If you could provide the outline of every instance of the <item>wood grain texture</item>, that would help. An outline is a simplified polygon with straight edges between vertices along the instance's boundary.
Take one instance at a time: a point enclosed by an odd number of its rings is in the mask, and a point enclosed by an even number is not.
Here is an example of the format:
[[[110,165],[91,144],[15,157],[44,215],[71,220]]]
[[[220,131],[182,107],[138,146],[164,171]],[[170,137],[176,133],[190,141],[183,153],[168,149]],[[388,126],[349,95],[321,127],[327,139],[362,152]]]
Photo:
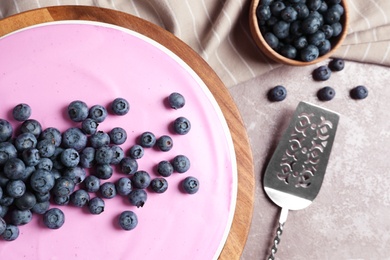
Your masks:
[[[220,255],[219,259],[239,259],[245,246],[251,223],[253,210],[254,191],[255,185],[253,160],[248,137],[242,120],[238,110],[230,94],[220,79],[207,63],[194,51],[187,45],[172,34],[158,26],[129,14],[109,9],[95,7],[79,6],[60,6],[37,9],[12,16],[0,21],[0,36],[33,25],[48,22],[67,20],[83,20],[104,22],[124,27],[140,33],[158,42],[168,48],[178,56],[194,70],[209,88],[221,108],[229,127],[233,140],[237,159],[238,173],[238,190],[236,208],[232,226],[226,243]]]

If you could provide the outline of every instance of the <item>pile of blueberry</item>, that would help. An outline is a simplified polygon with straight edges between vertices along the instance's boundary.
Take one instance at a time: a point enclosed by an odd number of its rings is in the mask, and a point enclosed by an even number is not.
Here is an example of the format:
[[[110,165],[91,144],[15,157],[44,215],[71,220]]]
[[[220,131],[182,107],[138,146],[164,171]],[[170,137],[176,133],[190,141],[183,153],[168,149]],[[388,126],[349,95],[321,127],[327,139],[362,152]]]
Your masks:
[[[104,199],[110,199],[118,195],[126,196],[131,205],[142,207],[147,199],[147,192],[164,193],[168,187],[167,179],[173,172],[184,173],[190,169],[190,160],[184,155],[177,155],[173,160],[160,162],[156,168],[160,176],[153,179],[148,172],[138,169],[137,159],[144,157],[145,149],[152,148],[165,152],[171,150],[173,143],[171,136],[164,135],[157,138],[152,132],[145,132],[140,135],[137,143],[130,147],[127,153],[119,146],[127,140],[126,130],[120,127],[115,127],[107,133],[99,130],[98,126],[109,114],[107,109],[100,105],[89,107],[84,101],[77,100],[70,103],[67,109],[67,113],[72,121],[80,123],[80,127],[71,127],[63,132],[53,127],[43,129],[39,121],[30,118],[32,110],[28,104],[17,104],[12,111],[13,119],[20,122],[20,126],[15,130],[9,121],[0,118],[0,235],[3,240],[10,241],[15,240],[19,235],[19,226],[29,223],[34,214],[43,215],[43,224],[52,229],[58,229],[65,223],[65,216],[62,210],[51,205],[72,205],[76,207],[87,207],[91,214],[101,214],[105,209]],[[137,226],[138,220],[136,214],[131,211],[124,211],[118,218],[118,224],[125,230],[132,230]],[[112,114],[122,116],[128,113],[130,108],[128,101],[122,98],[115,98],[109,108]],[[176,134],[185,135],[191,130],[191,122],[184,117],[178,117],[171,125]],[[200,183],[195,177],[189,176],[182,180],[182,191],[191,194],[197,193]],[[182,108],[186,101],[180,93],[173,93],[167,98],[170,106],[175,109]],[[109,181],[115,168],[124,175],[115,182]]]
[[[332,72],[336,72],[340,71],[344,69],[345,63],[343,59],[334,58],[330,61],[328,65],[323,65],[313,70],[312,74],[314,81],[324,81],[328,80],[331,76]],[[281,85],[277,85],[269,90],[267,94],[269,101],[274,102],[283,101],[287,96],[287,91],[285,87]],[[318,99],[322,101],[327,101],[331,100],[335,97],[336,93],[335,89],[330,86],[326,86],[318,90],[317,95]],[[350,97],[356,100],[365,99],[368,95],[368,89],[363,85],[358,85],[350,90]]]
[[[340,0],[260,0],[256,13],[259,27],[264,39],[270,47],[283,56],[291,59],[309,62],[314,60],[330,51],[332,47],[332,41],[340,35],[343,29],[341,21],[344,14],[344,9]]]

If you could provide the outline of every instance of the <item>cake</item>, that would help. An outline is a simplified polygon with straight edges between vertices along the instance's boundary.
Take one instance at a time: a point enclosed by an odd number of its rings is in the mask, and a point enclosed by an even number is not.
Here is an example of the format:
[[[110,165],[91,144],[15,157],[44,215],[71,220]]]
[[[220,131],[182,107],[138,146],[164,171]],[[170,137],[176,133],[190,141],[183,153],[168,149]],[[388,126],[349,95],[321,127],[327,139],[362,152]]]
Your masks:
[[[38,120],[43,128],[55,127],[62,131],[80,124],[70,121],[65,111],[70,102],[80,99],[90,106],[99,104],[107,107],[117,97],[125,98],[130,104],[130,112],[124,116],[110,115],[99,126],[99,130],[107,132],[118,125],[127,131],[128,138],[122,147],[127,154],[132,145],[136,144],[138,136],[148,130],[157,136],[168,135],[172,137],[174,145],[170,151],[162,152],[155,149],[145,149],[145,155],[138,160],[139,168],[149,173],[152,177],[158,177],[155,167],[161,160],[170,160],[181,153],[191,160],[191,168],[185,173],[175,173],[167,178],[169,185],[167,191],[161,194],[148,192],[148,199],[143,207],[132,206],[125,197],[118,196],[112,199],[105,199],[105,211],[99,215],[91,215],[87,209],[51,204],[51,208],[58,207],[65,213],[65,224],[58,230],[45,228],[41,215],[34,215],[31,222],[20,227],[20,236],[13,242],[0,240],[0,259],[7,259],[216,259],[223,248],[232,222],[235,207],[237,183],[235,155],[228,127],[220,109],[207,87],[190,67],[168,49],[154,41],[133,31],[107,24],[94,22],[67,21],[50,23],[26,28],[8,35],[0,39],[0,87],[2,91],[0,99],[0,118],[10,121],[16,129],[20,123],[12,119],[10,111],[19,103],[29,104],[32,109],[31,118]],[[117,224],[119,214],[126,210],[134,211],[138,217],[138,226],[130,231],[121,230]],[[181,181],[188,176],[195,176],[201,184],[198,193],[185,195],[179,188]],[[183,135],[175,134],[171,128],[172,121],[181,116],[188,118],[191,123],[190,133]],[[178,109],[167,107],[165,100],[173,92],[181,93],[186,99],[185,107]],[[108,181],[114,181],[126,175],[117,171]]]

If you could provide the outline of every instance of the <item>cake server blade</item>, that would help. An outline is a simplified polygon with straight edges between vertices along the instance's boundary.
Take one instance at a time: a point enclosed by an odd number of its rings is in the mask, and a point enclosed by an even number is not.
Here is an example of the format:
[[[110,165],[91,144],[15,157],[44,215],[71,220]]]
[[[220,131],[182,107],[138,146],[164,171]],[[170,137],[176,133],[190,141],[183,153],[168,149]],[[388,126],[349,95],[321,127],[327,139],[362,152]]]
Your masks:
[[[300,102],[297,107],[289,124],[269,162],[264,175],[263,184],[265,192],[273,202],[281,208],[279,220],[279,226],[276,233],[270,255],[267,259],[274,259],[283,229],[289,210],[298,210],[303,209],[310,205],[319,193],[323,180],[336,132],[339,120],[339,114],[326,109],[304,102]]]

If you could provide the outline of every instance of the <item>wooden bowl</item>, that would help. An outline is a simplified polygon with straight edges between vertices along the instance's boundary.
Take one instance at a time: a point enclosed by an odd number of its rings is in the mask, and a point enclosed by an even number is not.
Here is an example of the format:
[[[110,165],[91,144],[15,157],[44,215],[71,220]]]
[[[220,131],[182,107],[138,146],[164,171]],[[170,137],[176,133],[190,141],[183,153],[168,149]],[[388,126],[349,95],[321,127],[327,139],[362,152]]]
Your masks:
[[[277,52],[268,45],[259,29],[257,16],[256,11],[260,0],[252,0],[249,17],[250,21],[250,28],[252,36],[255,41],[257,45],[264,54],[271,59],[279,63],[295,66],[304,66],[314,64],[324,60],[330,57],[339,47],[341,45],[347,34],[348,28],[349,14],[349,10],[347,5],[346,0],[342,0],[341,4],[344,8],[344,13],[341,18],[340,21],[343,27],[343,29],[340,35],[330,40],[331,41],[332,49],[327,53],[323,55],[312,61],[305,62],[300,60],[290,59],[283,56]]]

